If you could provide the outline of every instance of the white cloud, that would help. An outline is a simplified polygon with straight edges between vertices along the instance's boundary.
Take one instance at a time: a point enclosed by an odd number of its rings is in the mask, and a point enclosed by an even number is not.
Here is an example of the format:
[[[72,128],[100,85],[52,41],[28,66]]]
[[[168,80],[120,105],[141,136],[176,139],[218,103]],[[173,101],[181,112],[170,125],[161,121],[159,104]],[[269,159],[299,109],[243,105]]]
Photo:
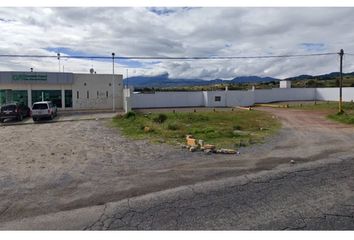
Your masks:
[[[354,32],[350,30],[354,21],[354,8],[187,8],[162,9],[140,8],[0,8],[0,54],[52,54],[47,48],[67,48],[80,53],[110,56],[113,51],[120,56],[169,56],[173,57],[192,56],[235,56],[301,53],[328,52],[337,52],[341,47],[347,52],[354,52]],[[290,59],[264,59],[232,60],[164,61],[152,64],[147,60],[136,66],[127,66],[118,61],[117,72],[126,74],[125,68],[131,68],[129,76],[142,74],[151,75],[169,72],[171,77],[200,78],[207,79],[222,78],[227,79],[243,75],[254,75],[278,77],[288,77],[300,74],[320,74],[338,70],[338,56],[325,56]],[[0,58],[0,70],[28,70],[31,66],[40,71],[58,71],[58,63],[57,59],[12,59]],[[66,71],[87,72],[92,64],[99,74],[111,72],[111,62],[107,62],[78,59],[70,59],[62,63]],[[346,56],[344,68],[345,72],[354,71],[354,65],[350,56]]]

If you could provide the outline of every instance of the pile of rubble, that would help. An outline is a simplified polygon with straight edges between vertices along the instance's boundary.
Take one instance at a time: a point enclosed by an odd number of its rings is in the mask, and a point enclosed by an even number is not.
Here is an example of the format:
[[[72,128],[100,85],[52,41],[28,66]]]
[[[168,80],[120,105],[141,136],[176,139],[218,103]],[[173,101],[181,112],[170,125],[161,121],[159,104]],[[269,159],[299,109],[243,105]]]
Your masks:
[[[191,135],[187,135],[186,138],[186,145],[183,144],[182,147],[187,149],[191,152],[200,151],[202,151],[207,154],[217,153],[228,154],[240,154],[239,152],[233,149],[226,149],[222,148],[220,149],[216,149],[216,146],[211,144],[204,144],[204,141],[202,140],[198,140],[198,141]]]

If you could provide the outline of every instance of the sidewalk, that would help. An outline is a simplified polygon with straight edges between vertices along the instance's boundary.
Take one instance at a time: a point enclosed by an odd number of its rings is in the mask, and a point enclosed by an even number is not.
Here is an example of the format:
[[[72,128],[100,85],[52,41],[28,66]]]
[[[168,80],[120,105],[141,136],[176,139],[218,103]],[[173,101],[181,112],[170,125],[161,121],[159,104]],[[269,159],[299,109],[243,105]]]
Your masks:
[[[96,120],[109,119],[113,118],[113,117],[118,114],[122,114],[122,112],[115,112],[117,113],[109,112],[95,112],[91,111],[93,112],[59,112],[57,117],[56,117],[52,120],[50,120],[44,119],[37,122],[35,124],[48,123],[62,122],[73,121]],[[34,124],[34,121],[30,118],[26,118],[22,121],[8,120],[4,123],[0,123],[0,126],[24,125],[30,124]]]

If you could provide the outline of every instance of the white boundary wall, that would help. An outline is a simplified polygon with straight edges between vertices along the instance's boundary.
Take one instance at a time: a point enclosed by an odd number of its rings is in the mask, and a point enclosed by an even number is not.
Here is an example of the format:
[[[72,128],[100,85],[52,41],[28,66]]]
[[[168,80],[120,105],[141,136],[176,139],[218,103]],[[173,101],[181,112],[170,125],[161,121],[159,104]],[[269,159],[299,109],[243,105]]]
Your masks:
[[[266,103],[284,101],[304,101],[315,100],[315,93],[316,89],[314,88],[280,88],[276,89],[273,89],[255,90],[255,99],[254,103]]]
[[[339,97],[339,88],[318,88],[316,92],[316,100],[334,101],[338,101]],[[343,88],[343,101],[354,101],[354,88],[350,87],[351,88]]]
[[[187,92],[158,92],[150,94],[132,94],[128,92],[124,94],[124,107],[127,111],[129,105],[129,109],[140,108],[161,108],[184,107],[224,107],[247,106],[251,106],[257,103],[268,103],[280,101],[309,101],[313,100],[332,101],[338,100],[339,92],[339,88],[278,88],[276,89],[253,90],[241,91],[232,91],[228,90],[224,91],[209,91]],[[343,88],[343,101],[354,101],[354,88]]]
[[[172,107],[199,107],[204,106],[204,97],[203,92],[200,91],[196,92],[159,92],[148,94],[131,94],[131,99],[132,97],[131,103],[132,108],[165,108]]]

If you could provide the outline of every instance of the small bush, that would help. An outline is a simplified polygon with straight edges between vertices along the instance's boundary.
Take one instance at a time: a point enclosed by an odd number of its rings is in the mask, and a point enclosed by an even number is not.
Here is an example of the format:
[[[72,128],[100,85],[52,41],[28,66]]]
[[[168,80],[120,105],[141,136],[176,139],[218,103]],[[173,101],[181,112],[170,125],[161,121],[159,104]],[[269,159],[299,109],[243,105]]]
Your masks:
[[[153,118],[153,121],[157,123],[161,123],[160,124],[166,121],[167,120],[167,116],[164,114],[159,114],[158,116]]]
[[[134,118],[135,120],[136,114],[136,113],[132,111],[127,112],[124,116],[126,119]]]
[[[233,128],[233,130],[242,130],[242,127],[239,125],[234,125]]]
[[[177,123],[173,122],[171,124],[170,122],[167,126],[167,129],[174,131],[179,129],[179,127]]]

